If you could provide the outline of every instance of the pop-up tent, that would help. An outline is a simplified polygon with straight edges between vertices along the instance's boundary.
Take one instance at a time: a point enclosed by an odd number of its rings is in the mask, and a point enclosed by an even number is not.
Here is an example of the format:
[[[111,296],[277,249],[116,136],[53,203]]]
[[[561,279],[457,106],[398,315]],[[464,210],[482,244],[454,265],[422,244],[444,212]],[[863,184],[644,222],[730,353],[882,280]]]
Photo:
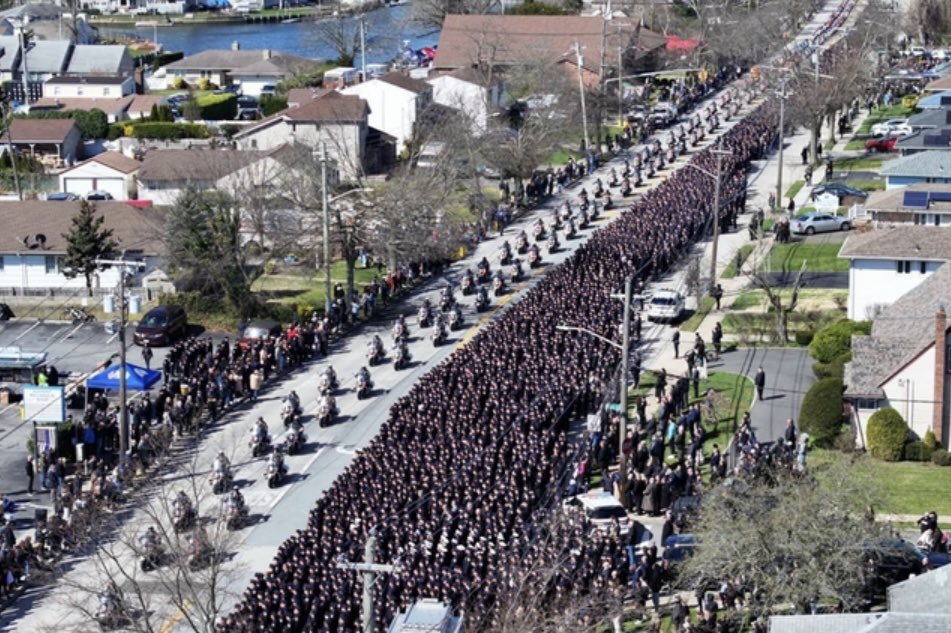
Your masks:
[[[127,363],[125,367],[126,375],[126,389],[134,391],[144,391],[149,389],[161,379],[162,372]],[[88,379],[86,387],[113,391],[120,390],[120,371],[121,365],[115,365],[103,369]]]

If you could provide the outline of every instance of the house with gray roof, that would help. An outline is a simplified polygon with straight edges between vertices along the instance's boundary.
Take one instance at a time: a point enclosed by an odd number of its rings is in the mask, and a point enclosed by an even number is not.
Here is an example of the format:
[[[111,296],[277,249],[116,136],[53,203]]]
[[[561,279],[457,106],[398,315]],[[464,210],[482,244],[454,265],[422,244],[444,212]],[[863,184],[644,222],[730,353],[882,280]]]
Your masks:
[[[912,116],[908,120],[908,124],[913,130],[937,128],[942,127],[951,127],[951,108],[937,108],[939,109],[926,110]]]
[[[852,233],[843,244],[838,256],[849,260],[849,287],[848,318],[855,320],[865,320],[873,318],[884,309],[915,288],[951,259],[951,233],[930,226],[914,225],[897,225],[876,228],[868,231]]]
[[[933,127],[935,128],[920,129],[909,135],[903,137],[898,140],[895,147],[900,152],[902,156],[907,156],[921,152],[932,150],[944,150],[951,149],[951,127]]]
[[[125,45],[76,45],[73,49],[65,74],[69,76],[89,77],[94,76],[131,77],[135,64]]]
[[[924,151],[889,161],[882,166],[880,173],[886,177],[886,189],[892,189],[918,183],[938,183],[951,184],[951,149]]]
[[[886,226],[898,224],[907,224],[951,227],[951,184],[921,183],[905,187],[871,193],[862,206],[864,215],[872,221],[875,226]]]

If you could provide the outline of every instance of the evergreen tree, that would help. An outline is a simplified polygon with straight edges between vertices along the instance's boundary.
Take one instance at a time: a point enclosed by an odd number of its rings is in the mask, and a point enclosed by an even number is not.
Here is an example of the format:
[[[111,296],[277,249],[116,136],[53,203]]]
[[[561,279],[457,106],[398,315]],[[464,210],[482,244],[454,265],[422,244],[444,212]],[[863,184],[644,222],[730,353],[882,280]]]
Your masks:
[[[96,215],[95,206],[87,201],[83,200],[78,213],[73,216],[69,232],[63,235],[67,242],[67,250],[62,262],[64,276],[71,279],[81,275],[85,278],[88,295],[92,296],[92,274],[102,268],[95,261],[108,256],[118,248],[118,243],[113,236],[113,230],[104,227],[105,218],[101,215]]]

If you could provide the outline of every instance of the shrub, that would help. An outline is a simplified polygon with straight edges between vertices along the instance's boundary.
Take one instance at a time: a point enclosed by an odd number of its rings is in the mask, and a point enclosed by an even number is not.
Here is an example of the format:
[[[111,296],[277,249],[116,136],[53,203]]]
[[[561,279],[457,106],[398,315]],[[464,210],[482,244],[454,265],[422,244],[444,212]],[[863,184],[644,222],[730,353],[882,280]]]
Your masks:
[[[18,118],[39,119],[71,119],[75,121],[82,134],[83,140],[102,139],[107,137],[109,125],[107,115],[101,110],[93,109],[88,111],[80,110],[34,110],[25,115],[17,115]]]
[[[851,360],[852,356],[851,349],[827,363],[815,363],[813,366],[813,372],[817,379],[820,379],[833,377],[842,380],[844,377],[844,365]]]
[[[851,338],[853,334],[870,334],[871,322],[867,321],[856,322],[845,319],[822,328],[816,333],[809,347],[810,356],[821,363],[828,363],[851,349]]]
[[[922,441],[913,441],[905,445],[904,450],[904,459],[907,461],[915,461],[926,462],[931,461],[934,449],[929,447]]]
[[[935,465],[942,466],[951,466],[951,453],[942,448],[938,448],[932,453],[931,460]]]
[[[867,430],[868,445],[872,456],[884,461],[899,461],[902,457],[902,453],[908,437],[909,429],[902,417],[894,408],[888,407],[876,411],[869,419]]]
[[[210,90],[215,90],[219,87],[207,78],[204,77],[199,79],[197,86],[199,90],[205,91]]]
[[[928,429],[923,438],[922,441],[924,445],[933,450],[939,447],[937,442],[936,437],[932,429]]]
[[[199,97],[196,101],[200,111],[200,118],[207,120],[232,120],[236,117],[237,111],[237,96],[230,93],[224,94],[210,94]]]
[[[129,126],[134,137],[138,139],[176,140],[192,138],[209,138],[209,131],[204,125],[189,123],[147,122],[143,122]]]
[[[259,106],[261,109],[262,115],[266,117],[282,110],[286,109],[288,105],[286,97],[279,96],[263,95],[259,100]]]
[[[794,338],[797,345],[805,347],[810,345],[814,338],[816,333],[814,330],[801,330],[795,332]]]
[[[799,425],[802,430],[808,433],[817,446],[830,446],[840,432],[843,420],[843,409],[842,400],[843,384],[841,380],[836,378],[825,378],[814,384],[804,396],[800,410]]]
[[[176,51],[174,52],[164,52],[156,55],[152,65],[154,71],[161,67],[184,58],[184,51]]]
[[[187,89],[189,86],[185,79],[181,77],[175,77],[171,85],[173,89],[180,90]]]

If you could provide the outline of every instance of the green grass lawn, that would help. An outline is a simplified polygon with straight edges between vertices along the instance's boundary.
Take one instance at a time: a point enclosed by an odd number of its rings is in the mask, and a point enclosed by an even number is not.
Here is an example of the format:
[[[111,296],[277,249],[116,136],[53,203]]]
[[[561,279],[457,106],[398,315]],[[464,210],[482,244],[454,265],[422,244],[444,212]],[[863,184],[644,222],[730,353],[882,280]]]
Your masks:
[[[756,307],[764,306],[767,302],[765,292],[761,291],[748,291],[739,295],[730,306],[730,310],[744,310]]]
[[[283,267],[273,274],[260,276],[253,284],[252,289],[266,303],[307,305],[320,308],[325,304],[324,281],[324,270],[314,270],[306,265],[293,267]],[[371,282],[373,278],[379,274],[376,268],[360,268],[358,263],[355,273],[355,283],[358,289]],[[346,263],[338,260],[331,266],[331,279],[333,284],[340,283],[346,286]]]
[[[951,467],[940,467],[930,463],[910,462],[882,462],[864,454],[853,456],[831,450],[814,449],[808,456],[808,464],[821,480],[822,466],[835,461],[850,461],[850,470],[854,471],[857,477],[864,477],[881,495],[881,500],[876,506],[876,513],[918,515],[933,510],[940,516],[951,515],[951,495],[947,494],[951,486]]]
[[[768,258],[769,271],[776,272],[786,271],[797,272],[805,260],[807,270],[813,272],[840,272],[848,270],[848,260],[838,258],[838,253],[842,245],[837,243],[828,244],[801,242],[785,244],[774,244]]]
[[[695,332],[703,320],[715,306],[715,301],[711,296],[706,296],[701,299],[698,309],[686,320],[679,326],[682,331]]]
[[[805,180],[795,180],[792,184],[788,189],[785,196],[787,199],[795,197],[799,192],[805,185]]]
[[[722,272],[721,277],[724,279],[730,279],[735,278],[743,264],[754,250],[754,246],[751,244],[743,244],[738,252],[738,257],[733,257]]]
[[[845,184],[858,189],[868,192],[881,191],[885,190],[886,184],[884,180],[846,180]]]
[[[579,161],[582,157],[581,151],[569,150],[563,148],[557,150],[550,155],[545,164],[559,167],[564,166],[568,161],[572,157]]]
[[[862,138],[853,138],[847,142],[844,149],[847,151],[855,151],[864,150],[866,146],[866,139]]]
[[[887,158],[880,156],[858,156],[835,160],[834,167],[837,172],[844,171],[879,171]]]
[[[841,309],[811,310],[797,310],[788,315],[787,324],[788,339],[784,344],[776,340],[776,316],[771,310],[764,312],[760,311],[734,312],[727,314],[721,321],[724,334],[735,336],[740,345],[756,345],[765,342],[778,345],[797,346],[795,336],[797,332],[814,332],[826,325],[843,318]],[[789,300],[789,291],[783,293],[783,301],[786,305]]]

